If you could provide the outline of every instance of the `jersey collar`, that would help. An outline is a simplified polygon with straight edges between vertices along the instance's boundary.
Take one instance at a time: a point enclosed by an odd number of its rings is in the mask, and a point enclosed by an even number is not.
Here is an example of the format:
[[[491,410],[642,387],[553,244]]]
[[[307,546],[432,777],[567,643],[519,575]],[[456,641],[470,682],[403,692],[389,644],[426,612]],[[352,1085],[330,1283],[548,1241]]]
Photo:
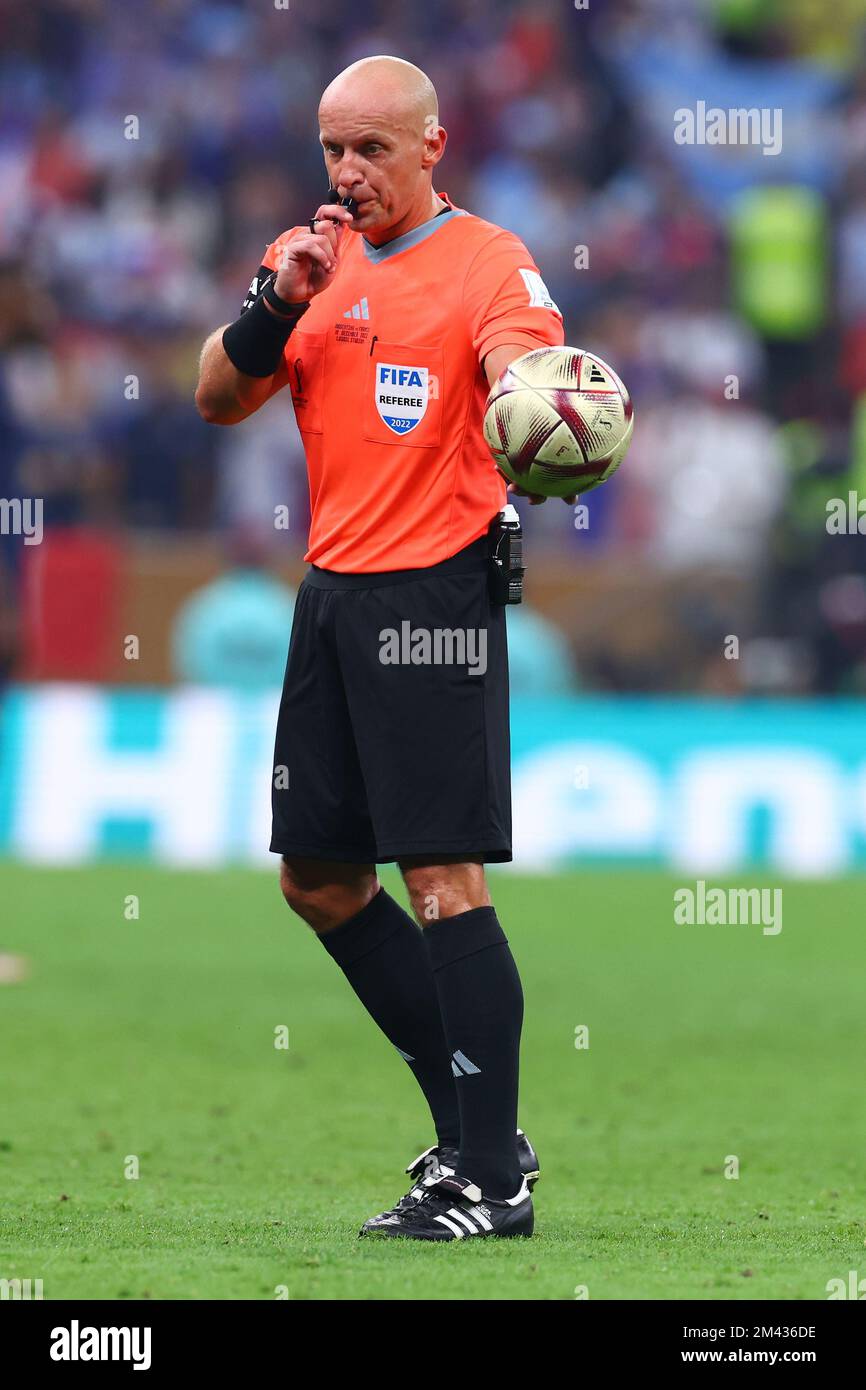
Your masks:
[[[372,246],[365,237],[361,238],[365,256],[372,264],[378,264],[415,246],[437,232],[445,224],[457,217],[468,215],[465,210],[454,207],[446,192],[436,194],[448,204],[449,211],[441,212],[432,218],[380,247]]]

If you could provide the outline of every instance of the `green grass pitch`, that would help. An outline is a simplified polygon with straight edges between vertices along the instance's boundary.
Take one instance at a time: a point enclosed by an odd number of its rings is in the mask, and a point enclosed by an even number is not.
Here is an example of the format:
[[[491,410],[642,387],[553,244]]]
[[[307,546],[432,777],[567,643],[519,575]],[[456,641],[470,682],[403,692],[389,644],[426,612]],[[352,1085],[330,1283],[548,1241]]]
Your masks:
[[[495,899],[522,973],[526,997],[521,1119],[542,1157],[534,1240],[433,1245],[357,1240],[358,1226],[404,1191],[403,1165],[433,1140],[426,1111],[409,1070],[379,1033],[323,950],[281,902],[274,875],[251,871],[171,872],[133,864],[70,871],[0,866],[0,949],[28,959],[26,979],[1,985],[0,1277],[43,1279],[44,1298],[275,1299],[483,1299],[572,1300],[583,1286],[590,1299],[825,1299],[827,1280],[865,1269],[863,1052],[866,881],[784,884],[784,930],[773,938],[756,926],[674,926],[672,894],[679,880],[649,872],[586,872],[543,878],[494,875]],[[139,896],[139,920],[126,919],[125,899]],[[575,1028],[589,1028],[589,1048],[575,1048]],[[289,1029],[288,1050],[273,1045],[279,1027]],[[729,1155],[738,1158],[739,1178],[724,1177]]]

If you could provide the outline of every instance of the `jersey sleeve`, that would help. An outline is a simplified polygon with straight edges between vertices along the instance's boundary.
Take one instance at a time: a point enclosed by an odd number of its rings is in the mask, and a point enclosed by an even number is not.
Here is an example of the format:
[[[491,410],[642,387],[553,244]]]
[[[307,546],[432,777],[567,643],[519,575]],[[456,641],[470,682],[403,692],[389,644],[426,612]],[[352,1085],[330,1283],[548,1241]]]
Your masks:
[[[503,231],[482,247],[471,263],[466,275],[463,299],[466,320],[479,361],[496,347],[513,343],[530,350],[543,346],[562,346],[564,342],[562,315],[550,295],[538,269],[528,251],[519,238],[510,232]]]
[[[252,280],[241,308],[242,314],[253,305],[263,292],[269,280],[273,279],[281,266],[281,254],[288,242],[296,236],[305,232],[307,228],[295,227],[285,232],[266,248],[262,262]]]

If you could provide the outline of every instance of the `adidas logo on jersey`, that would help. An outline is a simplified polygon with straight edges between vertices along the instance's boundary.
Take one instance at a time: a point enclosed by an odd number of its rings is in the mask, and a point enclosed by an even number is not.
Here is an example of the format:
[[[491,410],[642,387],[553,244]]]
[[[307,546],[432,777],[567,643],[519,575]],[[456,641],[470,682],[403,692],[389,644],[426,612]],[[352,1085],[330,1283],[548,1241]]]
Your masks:
[[[344,318],[349,318],[369,320],[369,309],[367,297],[362,297],[359,303],[354,304],[351,308],[343,313]]]

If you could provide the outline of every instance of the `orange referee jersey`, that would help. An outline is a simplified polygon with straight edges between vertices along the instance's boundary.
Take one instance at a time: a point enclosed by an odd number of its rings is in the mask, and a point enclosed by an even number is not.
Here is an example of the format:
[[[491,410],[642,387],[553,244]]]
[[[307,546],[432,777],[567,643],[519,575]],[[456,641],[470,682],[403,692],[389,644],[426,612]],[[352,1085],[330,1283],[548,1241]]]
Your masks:
[[[562,320],[528,251],[518,237],[455,206],[442,194],[450,209],[377,249],[358,234],[343,232],[334,282],[314,299],[287,342],[285,354],[294,409],[306,453],[311,501],[311,525],[306,560],[326,569],[359,573],[424,567],[442,561],[482,535],[505,500],[505,487],[483,438],[482,423],[489,386],[481,364],[485,354],[504,343],[533,348],[564,343]],[[285,242],[306,228],[293,228],[268,247],[262,264],[276,269]]]

